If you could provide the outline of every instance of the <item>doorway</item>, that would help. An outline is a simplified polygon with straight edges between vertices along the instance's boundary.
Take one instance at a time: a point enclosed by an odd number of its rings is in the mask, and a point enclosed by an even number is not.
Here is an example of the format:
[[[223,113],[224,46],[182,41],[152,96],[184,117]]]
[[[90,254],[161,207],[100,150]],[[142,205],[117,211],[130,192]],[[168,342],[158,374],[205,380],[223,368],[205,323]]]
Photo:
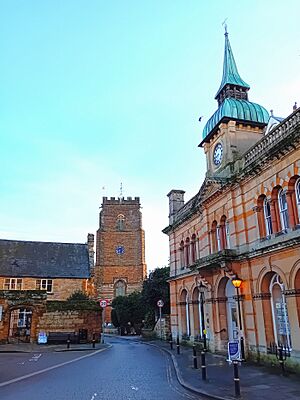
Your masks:
[[[18,308],[20,309],[15,309],[11,311],[10,320],[9,335],[8,339],[10,343],[15,342],[30,342],[31,329],[32,315],[32,310],[25,308]]]

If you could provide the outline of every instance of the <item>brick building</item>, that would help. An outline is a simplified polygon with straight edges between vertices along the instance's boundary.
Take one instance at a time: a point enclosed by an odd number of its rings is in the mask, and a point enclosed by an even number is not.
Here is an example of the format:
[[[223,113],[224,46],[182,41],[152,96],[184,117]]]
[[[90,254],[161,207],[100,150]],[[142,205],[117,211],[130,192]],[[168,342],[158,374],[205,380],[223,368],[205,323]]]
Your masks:
[[[103,197],[102,209],[100,213],[99,224],[96,239],[95,291],[98,298],[103,298],[111,300],[118,295],[127,295],[137,290],[141,290],[143,281],[146,276],[145,251],[145,236],[142,227],[142,217],[140,209],[140,201],[139,197],[123,199],[123,197],[117,198],[111,198]],[[106,321],[110,321],[110,310],[108,307],[106,315]]]
[[[300,109],[295,105],[292,114],[285,119],[269,116],[265,108],[248,100],[249,85],[239,75],[226,31],[222,82],[216,95],[218,109],[205,125],[200,145],[204,150],[207,162],[207,170],[205,179],[197,194],[185,204],[183,190],[172,190],[169,194],[169,226],[163,230],[169,236],[170,254],[171,325],[173,335],[193,341],[197,340],[208,341],[212,351],[226,352],[228,340],[237,340],[244,349],[246,357],[266,357],[271,343],[287,345],[292,349],[290,360],[300,363],[300,149]],[[233,286],[241,283],[239,289]]]

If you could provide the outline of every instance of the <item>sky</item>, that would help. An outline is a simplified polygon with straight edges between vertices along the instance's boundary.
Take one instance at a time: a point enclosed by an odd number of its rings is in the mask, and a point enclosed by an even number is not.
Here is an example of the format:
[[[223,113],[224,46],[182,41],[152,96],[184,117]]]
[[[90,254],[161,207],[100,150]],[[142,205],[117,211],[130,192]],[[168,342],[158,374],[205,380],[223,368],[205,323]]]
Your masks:
[[[168,224],[168,192],[172,189],[183,189],[186,201],[197,192],[205,176],[206,162],[203,150],[198,148],[205,123],[218,107],[214,97],[221,83],[224,48],[224,27],[221,23],[227,18],[230,42],[240,75],[250,86],[249,99],[264,106],[268,110],[273,109],[276,116],[288,117],[296,100],[300,105],[300,31],[299,18],[300,6],[297,0],[250,1],[150,0],[42,0],[0,0],[0,239],[11,239],[85,243],[88,232],[95,233],[98,228],[98,216],[103,197],[119,196],[122,181],[123,196],[140,196],[146,240],[146,262],[149,270],[169,264],[168,237],[161,232]]]

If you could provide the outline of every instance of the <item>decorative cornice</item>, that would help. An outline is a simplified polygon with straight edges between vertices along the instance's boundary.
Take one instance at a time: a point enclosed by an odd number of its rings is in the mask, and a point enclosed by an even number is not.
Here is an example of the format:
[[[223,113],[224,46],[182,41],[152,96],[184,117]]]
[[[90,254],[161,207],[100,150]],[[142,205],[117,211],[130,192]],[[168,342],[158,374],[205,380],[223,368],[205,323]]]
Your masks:
[[[253,300],[266,300],[271,298],[271,294],[268,292],[264,292],[266,293],[257,293],[253,295]]]
[[[284,293],[285,296],[296,296],[296,297],[300,296],[300,289],[288,289],[290,290],[285,290]]]

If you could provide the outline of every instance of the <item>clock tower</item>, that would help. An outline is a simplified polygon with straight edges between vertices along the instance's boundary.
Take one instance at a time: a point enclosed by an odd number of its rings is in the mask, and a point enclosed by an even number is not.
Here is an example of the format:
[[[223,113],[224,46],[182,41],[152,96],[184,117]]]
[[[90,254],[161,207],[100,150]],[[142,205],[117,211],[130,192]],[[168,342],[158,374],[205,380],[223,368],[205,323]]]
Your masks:
[[[207,161],[207,177],[215,177],[226,178],[230,176],[234,173],[234,162],[261,138],[269,119],[269,115],[265,108],[255,103],[249,101],[248,94],[250,87],[240,76],[234,58],[228,36],[227,28],[225,28],[225,46],[222,81],[215,97],[218,103],[218,108],[207,122],[203,131],[202,140],[199,146],[204,148]]]
[[[134,291],[141,290],[143,281],[146,277],[145,250],[145,242],[144,231],[142,228],[142,216],[140,210],[140,201],[139,197],[123,199],[123,197],[117,198],[111,197],[110,199],[103,197],[99,221],[99,228],[97,232],[96,246],[95,289],[97,298],[107,299],[111,300],[117,296],[130,294]],[[107,322],[110,321],[110,307],[108,307],[105,318]]]

